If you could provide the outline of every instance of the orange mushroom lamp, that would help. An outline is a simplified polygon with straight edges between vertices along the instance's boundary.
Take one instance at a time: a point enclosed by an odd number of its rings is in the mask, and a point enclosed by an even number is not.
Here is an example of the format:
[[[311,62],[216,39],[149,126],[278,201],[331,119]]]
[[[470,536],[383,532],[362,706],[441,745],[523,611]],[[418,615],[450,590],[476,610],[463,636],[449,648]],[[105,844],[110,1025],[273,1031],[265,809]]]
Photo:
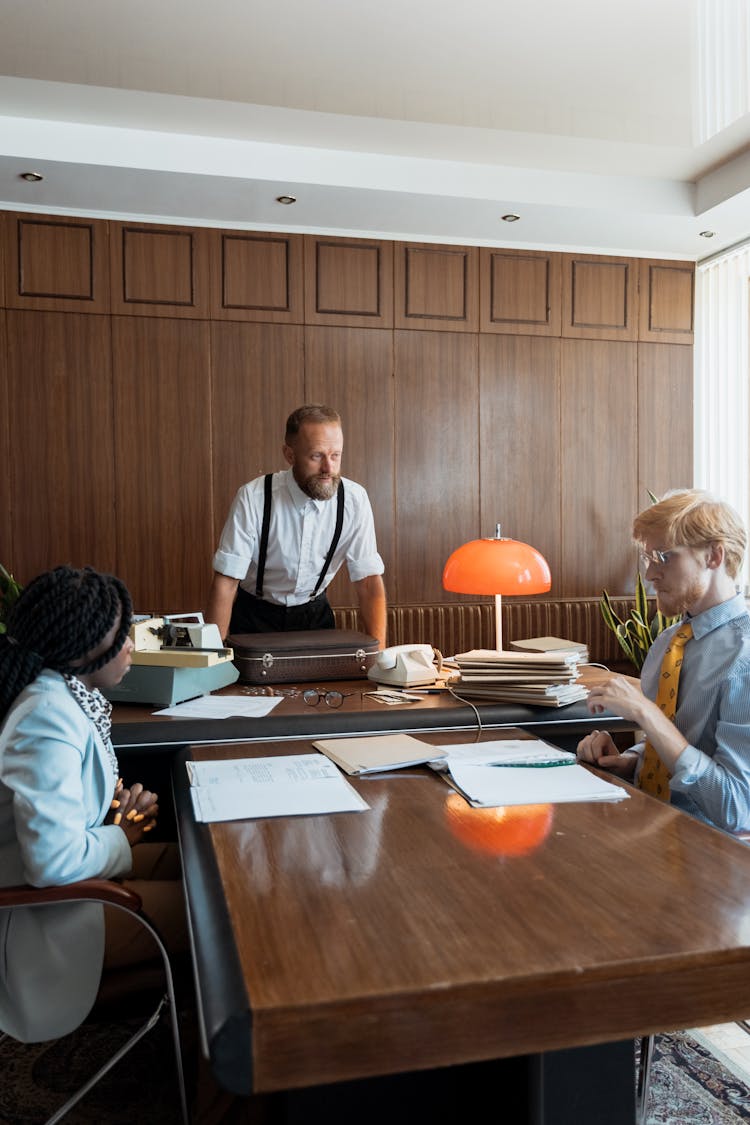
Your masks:
[[[496,650],[502,652],[502,635],[501,602],[502,596],[522,596],[548,592],[551,586],[550,569],[544,557],[533,547],[523,542],[501,536],[501,524],[496,524],[496,537],[472,540],[457,548],[449,557],[444,568],[442,581],[444,589],[451,592],[478,595],[491,595],[495,597],[496,628]]]

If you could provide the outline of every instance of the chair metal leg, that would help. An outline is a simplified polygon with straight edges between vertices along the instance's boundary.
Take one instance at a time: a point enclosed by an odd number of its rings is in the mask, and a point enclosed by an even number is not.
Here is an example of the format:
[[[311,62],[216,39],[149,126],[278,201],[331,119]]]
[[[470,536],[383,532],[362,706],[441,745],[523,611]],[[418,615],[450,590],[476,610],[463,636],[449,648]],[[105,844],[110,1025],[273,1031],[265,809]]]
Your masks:
[[[100,1079],[128,1053],[135,1044],[157,1024],[165,1004],[169,1005],[171,1027],[182,1124],[189,1125],[189,1117],[184,1077],[184,1071],[173,975],[168,953],[156,928],[144,914],[134,914],[125,907],[120,907],[115,903],[110,903],[115,907],[126,910],[148,929],[157,944],[162,958],[166,984],[166,994],[162,996],[156,1009],[145,1022],[101,1069],[55,1113],[44,1125],[54,1125],[77,1104]]]
[[[161,999],[156,1009],[145,1022],[107,1062],[46,1121],[45,1125],[54,1125],[64,1117],[98,1082],[108,1072],[158,1023],[164,1006],[170,1001],[166,993]]]
[[[640,1055],[637,1073],[636,1094],[636,1125],[645,1125],[648,1099],[651,1066],[654,1043],[654,1036],[643,1036],[640,1040]]]

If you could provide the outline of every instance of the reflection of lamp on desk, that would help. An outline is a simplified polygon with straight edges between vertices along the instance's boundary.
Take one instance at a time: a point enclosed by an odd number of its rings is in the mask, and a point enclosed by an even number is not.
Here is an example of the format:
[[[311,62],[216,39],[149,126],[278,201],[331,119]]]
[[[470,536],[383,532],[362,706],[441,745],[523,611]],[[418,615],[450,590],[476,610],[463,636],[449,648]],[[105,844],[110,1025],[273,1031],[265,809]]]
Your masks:
[[[482,808],[473,808],[467,805],[463,797],[456,793],[448,794],[445,805],[446,822],[453,835],[473,850],[487,854],[507,857],[529,855],[539,847],[549,835],[554,817],[554,806],[550,804],[525,805]]]
[[[496,650],[502,651],[501,595],[518,595],[543,593],[550,589],[551,579],[549,567],[543,556],[534,548],[523,542],[501,536],[500,524],[497,524],[495,538],[476,539],[468,542],[454,551],[446,562],[443,573],[443,588],[452,592],[479,595],[494,595],[496,611]]]

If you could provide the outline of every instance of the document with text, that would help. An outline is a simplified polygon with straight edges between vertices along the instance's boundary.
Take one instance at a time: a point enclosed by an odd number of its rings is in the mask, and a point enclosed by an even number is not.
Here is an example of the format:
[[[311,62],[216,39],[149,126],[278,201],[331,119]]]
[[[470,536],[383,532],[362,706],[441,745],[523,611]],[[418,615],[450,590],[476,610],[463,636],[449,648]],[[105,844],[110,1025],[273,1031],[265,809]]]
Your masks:
[[[301,754],[273,757],[226,759],[186,763],[194,811],[197,821],[208,822],[286,816],[313,815],[367,810],[369,806],[330,760],[320,754]]]

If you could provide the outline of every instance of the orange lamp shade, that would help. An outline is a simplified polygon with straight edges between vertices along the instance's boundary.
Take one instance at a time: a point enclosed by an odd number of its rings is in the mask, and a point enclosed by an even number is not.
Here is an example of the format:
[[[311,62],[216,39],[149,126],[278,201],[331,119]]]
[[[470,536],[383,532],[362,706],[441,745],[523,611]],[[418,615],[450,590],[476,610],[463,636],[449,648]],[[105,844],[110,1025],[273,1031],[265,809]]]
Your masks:
[[[543,556],[534,548],[523,542],[508,538],[484,538],[470,541],[455,550],[445,564],[442,581],[444,589],[453,592],[480,595],[521,595],[547,592],[551,586],[551,576],[549,567]]]
[[[539,847],[549,835],[554,817],[554,806],[549,804],[507,806],[488,808],[474,808],[468,805],[460,795],[453,793],[446,798],[445,809],[447,825],[453,835],[472,850],[488,855],[503,857],[527,856]]]

